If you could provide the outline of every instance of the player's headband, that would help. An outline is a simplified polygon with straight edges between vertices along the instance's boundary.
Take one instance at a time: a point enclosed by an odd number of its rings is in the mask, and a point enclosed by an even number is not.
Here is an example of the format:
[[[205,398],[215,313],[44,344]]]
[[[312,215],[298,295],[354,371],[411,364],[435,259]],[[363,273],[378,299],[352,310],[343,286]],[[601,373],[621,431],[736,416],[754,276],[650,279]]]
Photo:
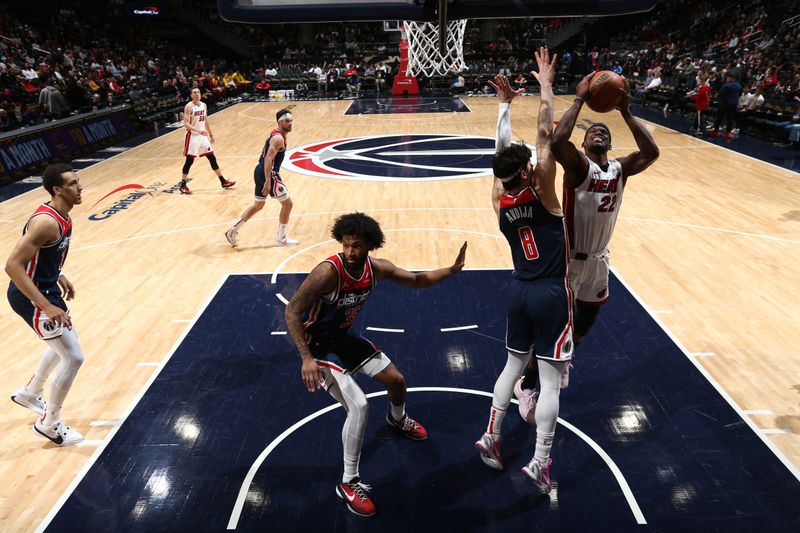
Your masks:
[[[280,115],[279,114],[278,121],[284,120],[286,119],[291,120],[293,119],[292,114],[288,111],[284,113]]]
[[[528,168],[528,163],[527,163],[522,167],[510,175],[506,177],[499,177],[498,180],[499,178],[502,183],[507,183],[511,181],[517,177]]]

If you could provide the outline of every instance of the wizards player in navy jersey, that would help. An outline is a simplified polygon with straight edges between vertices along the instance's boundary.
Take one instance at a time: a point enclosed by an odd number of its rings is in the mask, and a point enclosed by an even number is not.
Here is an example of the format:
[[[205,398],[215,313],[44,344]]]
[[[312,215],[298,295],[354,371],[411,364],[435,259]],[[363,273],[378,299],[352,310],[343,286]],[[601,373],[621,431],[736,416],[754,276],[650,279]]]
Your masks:
[[[328,258],[312,270],[288,304],[285,315],[288,329],[302,359],[301,379],[310,392],[323,388],[342,404],[347,414],[342,433],[344,472],[336,491],[352,513],[362,516],[372,516],[377,510],[368,493],[371,488],[360,481],[359,464],[368,409],[366,396],[353,378],[356,373],[365,374],[386,385],[390,404],[387,422],[413,441],[427,439],[427,431],[405,413],[406,382],[402,373],[374,343],[349,331],[365,302],[378,282],[384,279],[412,288],[429,287],[462,270],[467,246],[465,242],[452,266],[427,272],[413,273],[398,267],[387,260],[370,257],[368,253],[383,246],[384,236],[378,223],[366,214],[354,213],[337,217],[332,230],[332,237],[342,244],[343,252]]]
[[[536,146],[537,165],[532,166],[530,149],[523,143],[515,143],[500,148],[493,158],[493,170],[505,193],[492,195],[501,230],[510,245],[514,267],[512,287],[509,295],[506,342],[507,362],[495,384],[487,429],[475,445],[484,463],[493,468],[502,469],[503,465],[500,449],[502,423],[512,396],[513,388],[532,356],[536,357],[540,371],[541,390],[535,417],[537,428],[535,455],[522,470],[541,491],[550,491],[550,455],[559,408],[560,376],[572,355],[572,300],[568,277],[569,258],[564,220],[555,186],[555,161],[549,146],[552,129],[552,85],[555,69],[556,55],[550,60],[548,51],[543,48],[535,54],[539,69],[535,75],[541,86],[541,95]],[[510,102],[515,93],[505,77],[498,76],[495,81],[499,97]]]
[[[65,424],[61,417],[61,408],[84,358],[72,325],[65,300],[73,299],[75,292],[73,285],[61,272],[68,253],[73,224],[68,214],[74,205],[81,203],[81,187],[77,176],[68,164],[49,165],[43,174],[43,186],[51,194],[51,201],[40,205],[30,217],[23,230],[23,234],[7,260],[5,270],[11,279],[7,293],[10,306],[47,345],[36,370],[28,384],[18,389],[11,397],[12,401],[29,409],[42,416],[34,422],[33,431],[60,446],[75,444],[83,440],[82,435]],[[45,381],[57,365],[57,370],[50,384],[49,399],[45,404],[43,397]]]
[[[281,209],[279,215],[279,224],[275,240],[277,246],[295,245],[299,242],[287,235],[286,229],[293,206],[288,189],[280,177],[280,170],[287,147],[287,134],[292,131],[293,117],[290,111],[291,107],[277,111],[276,117],[278,127],[271,131],[265,143],[257,165],[254,170],[255,194],[254,203],[244,211],[239,221],[225,232],[226,238],[232,247],[238,246],[238,232],[245,223],[263,208],[267,197],[273,198],[281,203]]]

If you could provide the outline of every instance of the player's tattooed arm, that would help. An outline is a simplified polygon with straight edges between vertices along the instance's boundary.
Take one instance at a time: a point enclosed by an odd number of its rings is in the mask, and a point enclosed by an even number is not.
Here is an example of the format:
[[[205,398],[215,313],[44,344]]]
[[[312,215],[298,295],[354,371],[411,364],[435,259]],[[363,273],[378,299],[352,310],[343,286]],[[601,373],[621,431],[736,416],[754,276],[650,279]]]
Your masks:
[[[305,331],[301,317],[302,313],[310,308],[319,298],[336,290],[337,282],[337,274],[335,269],[329,262],[324,262],[315,267],[303,282],[296,293],[287,304],[285,315],[288,331],[297,348],[302,361],[301,372],[301,377],[304,384],[311,393],[321,387],[321,375],[318,366],[311,353],[305,338]]]

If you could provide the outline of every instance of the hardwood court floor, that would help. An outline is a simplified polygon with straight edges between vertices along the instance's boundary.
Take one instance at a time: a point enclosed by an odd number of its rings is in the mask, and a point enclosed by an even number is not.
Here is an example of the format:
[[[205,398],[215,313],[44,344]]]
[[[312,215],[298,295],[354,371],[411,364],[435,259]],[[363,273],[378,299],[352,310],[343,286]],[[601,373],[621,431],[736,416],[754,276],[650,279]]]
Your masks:
[[[0,405],[0,531],[30,531],[36,528],[130,407],[227,272],[307,271],[338,247],[327,240],[334,215],[359,209],[376,217],[383,226],[387,233],[388,242],[378,255],[405,267],[425,269],[451,264],[462,241],[469,240],[468,268],[510,268],[510,258],[489,203],[491,177],[461,180],[392,183],[330,180],[283,172],[295,203],[289,232],[302,242],[297,248],[273,247],[278,208],[273,202],[241,230],[239,250],[230,249],[222,233],[252,200],[252,169],[281,103],[242,103],[211,116],[217,157],[227,178],[239,181],[234,189],[222,191],[205,161],[197,161],[191,171],[192,197],[162,192],[179,180],[183,131],[175,131],[80,172],[85,201],[72,212],[75,228],[66,273],[78,290],[70,309],[86,358],[64,410],[66,421],[85,434],[86,444],[60,450],[32,434],[33,415],[7,400]],[[800,465],[800,364],[794,341],[800,337],[800,303],[792,290],[800,276],[800,188],[796,174],[664,128],[651,125],[662,158],[648,171],[630,180],[611,248],[614,268],[717,383],[795,465]],[[350,101],[298,102],[289,146],[353,136],[411,133],[452,133],[494,137],[497,109],[495,98],[465,99],[472,113],[344,116]],[[0,337],[3,341],[0,388],[7,396],[30,377],[43,346],[1,299]],[[7,257],[31,211],[48,196],[39,189],[0,204],[0,256]],[[112,198],[91,207],[111,191],[130,183],[156,190],[103,221],[91,221],[88,217],[110,207]],[[537,97],[524,97],[513,103],[514,137],[534,141]],[[579,120],[602,120],[611,126],[615,157],[634,150],[633,139],[618,114],[597,115],[585,108]],[[556,97],[556,118],[563,113],[572,99]],[[572,141],[579,145],[584,132],[576,128]]]

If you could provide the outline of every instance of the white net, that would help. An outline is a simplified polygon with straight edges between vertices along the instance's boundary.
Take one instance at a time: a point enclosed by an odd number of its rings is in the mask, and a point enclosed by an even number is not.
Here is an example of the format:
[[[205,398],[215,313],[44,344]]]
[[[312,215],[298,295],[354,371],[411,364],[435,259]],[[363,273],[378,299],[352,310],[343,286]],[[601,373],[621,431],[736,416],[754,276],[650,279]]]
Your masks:
[[[446,42],[443,51],[439,47],[439,24],[425,22],[403,21],[404,34],[408,44],[408,61],[407,74],[415,76],[421,72],[430,77],[434,75],[444,76],[451,72],[459,72],[466,69],[463,52],[463,44],[467,19],[448,21],[445,33]]]

